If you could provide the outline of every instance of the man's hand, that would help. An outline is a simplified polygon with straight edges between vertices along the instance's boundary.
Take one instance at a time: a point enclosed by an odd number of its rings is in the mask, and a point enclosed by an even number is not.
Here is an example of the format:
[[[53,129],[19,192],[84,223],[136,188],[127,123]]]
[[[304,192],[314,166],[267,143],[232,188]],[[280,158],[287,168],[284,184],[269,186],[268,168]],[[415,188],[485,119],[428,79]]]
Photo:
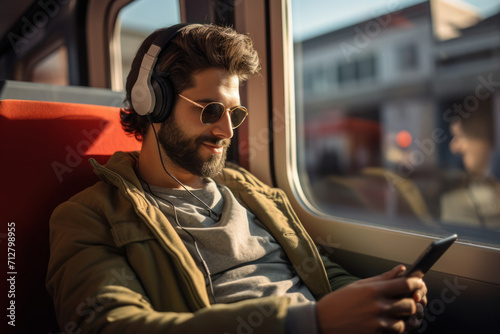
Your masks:
[[[317,302],[317,309],[318,325],[322,334],[335,333],[335,334],[352,333],[403,333],[405,329],[405,319],[418,313],[417,303],[422,306],[420,310],[423,316],[423,309],[427,301],[426,297],[427,289],[421,278],[411,277],[413,278],[397,277],[400,272],[404,271],[404,266],[398,265],[393,269],[383,274],[359,281],[344,287],[327,295]],[[412,297],[400,298],[408,295]],[[411,325],[406,330],[411,329]]]
[[[424,318],[424,310],[427,304],[427,297],[426,295],[428,290],[424,282],[423,287],[415,291],[412,296],[416,304],[417,308],[417,312],[410,317],[406,322],[406,331],[410,331],[414,329],[419,328]]]

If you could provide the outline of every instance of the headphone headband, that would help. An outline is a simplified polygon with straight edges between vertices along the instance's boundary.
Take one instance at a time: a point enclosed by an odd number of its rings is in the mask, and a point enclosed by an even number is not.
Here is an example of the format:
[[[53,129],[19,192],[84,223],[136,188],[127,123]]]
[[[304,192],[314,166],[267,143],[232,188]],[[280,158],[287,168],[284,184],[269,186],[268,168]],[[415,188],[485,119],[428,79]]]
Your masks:
[[[154,69],[160,54],[167,46],[170,42],[182,29],[191,24],[181,23],[172,26],[161,32],[154,40],[142,59],[137,79],[131,91],[131,100],[133,108],[139,115],[144,116],[151,115],[155,122],[160,122],[164,121],[171,111],[175,97],[168,91],[173,89],[170,81],[164,76],[162,76],[164,82],[157,83],[158,78],[153,77]],[[166,102],[158,106],[157,100],[160,98]],[[166,89],[166,92],[159,92],[161,97],[157,96],[158,89]],[[158,84],[161,88],[157,88]]]

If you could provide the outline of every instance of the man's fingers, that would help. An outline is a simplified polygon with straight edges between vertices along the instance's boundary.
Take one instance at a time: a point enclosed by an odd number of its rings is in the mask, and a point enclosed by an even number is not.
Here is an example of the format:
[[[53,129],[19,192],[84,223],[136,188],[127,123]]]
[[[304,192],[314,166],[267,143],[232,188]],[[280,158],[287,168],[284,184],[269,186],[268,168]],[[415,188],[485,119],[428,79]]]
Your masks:
[[[395,332],[400,333],[404,330],[411,330],[419,328],[424,318],[424,306],[419,303],[415,303],[411,297],[398,300],[388,300],[385,307],[383,307],[384,311],[381,315],[385,322],[388,319],[393,319],[395,325],[390,328],[389,332]],[[406,318],[406,321],[401,320]]]
[[[418,290],[414,292],[412,298],[413,296],[414,301],[418,303],[419,302],[421,301],[424,296],[424,294],[421,290],[420,288],[419,290]]]
[[[386,276],[383,278],[389,279],[397,277],[403,273],[406,269],[405,265],[399,264],[389,271],[381,275]]]
[[[417,312],[408,318],[408,320],[406,324],[406,329],[409,330],[416,329],[416,328],[420,327],[421,324],[424,318],[424,308],[421,304],[417,303]]]
[[[425,306],[427,302],[426,296],[427,292],[427,288],[424,282],[422,287],[415,291],[413,295],[415,302],[420,302]]]
[[[384,314],[393,317],[407,317],[416,313],[418,309],[416,304],[412,298],[403,298],[405,299],[387,300],[385,304],[384,310],[385,308]]]
[[[382,333],[403,333],[405,329],[405,325],[404,321],[400,319],[390,318],[381,318],[380,321],[380,328]]]
[[[428,300],[427,301],[427,296],[424,296],[419,303],[424,307],[426,307]]]
[[[368,282],[383,281],[397,277],[403,272],[407,269],[404,265],[400,264],[388,271],[379,275],[364,279],[363,281]]]

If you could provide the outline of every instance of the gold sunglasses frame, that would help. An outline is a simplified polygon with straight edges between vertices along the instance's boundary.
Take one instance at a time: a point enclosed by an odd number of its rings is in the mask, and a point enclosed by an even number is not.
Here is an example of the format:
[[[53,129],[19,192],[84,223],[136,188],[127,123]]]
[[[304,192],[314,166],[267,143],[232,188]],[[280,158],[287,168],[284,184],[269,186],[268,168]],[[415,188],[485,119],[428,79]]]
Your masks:
[[[206,107],[212,104],[216,104],[221,105],[224,109],[224,111],[229,111],[231,115],[232,113],[235,109],[240,109],[244,111],[245,115],[240,123],[236,126],[235,127],[233,123],[231,118],[232,128],[233,129],[235,129],[239,127],[245,120],[248,115],[248,111],[246,107],[242,106],[237,106],[230,109],[225,107],[221,102],[210,102],[208,103],[204,106],[180,94],[177,95],[181,97],[181,98],[185,100],[202,109],[201,113],[200,114],[200,120],[201,124],[210,125],[214,123],[204,123],[202,119],[203,113]],[[217,121],[224,115],[222,114],[221,114]]]

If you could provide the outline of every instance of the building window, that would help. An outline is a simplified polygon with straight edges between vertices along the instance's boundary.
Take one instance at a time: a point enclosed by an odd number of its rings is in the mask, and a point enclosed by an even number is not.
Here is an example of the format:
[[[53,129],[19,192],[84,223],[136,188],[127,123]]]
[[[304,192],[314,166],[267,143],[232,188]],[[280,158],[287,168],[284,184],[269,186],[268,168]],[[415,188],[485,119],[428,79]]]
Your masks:
[[[398,56],[399,64],[399,69],[402,71],[410,71],[418,69],[418,50],[416,45],[412,43],[412,44],[405,45],[399,48],[399,58]]]

